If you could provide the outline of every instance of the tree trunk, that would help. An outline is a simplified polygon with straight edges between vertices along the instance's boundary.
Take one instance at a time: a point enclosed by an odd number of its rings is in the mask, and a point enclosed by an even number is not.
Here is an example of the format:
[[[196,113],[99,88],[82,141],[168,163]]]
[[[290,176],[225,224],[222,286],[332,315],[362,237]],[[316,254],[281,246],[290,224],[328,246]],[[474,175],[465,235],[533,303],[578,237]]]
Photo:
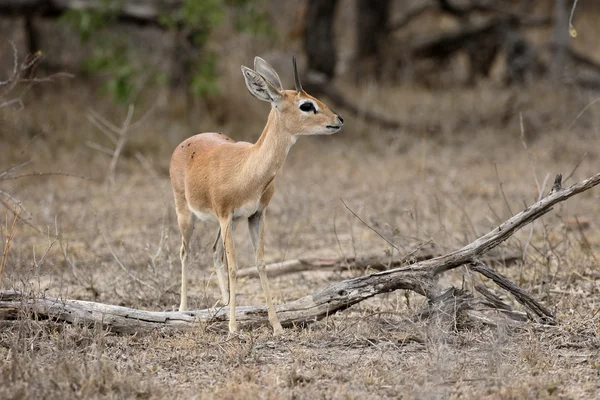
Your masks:
[[[554,38],[555,50],[551,65],[551,70],[552,76],[555,80],[559,80],[564,70],[569,44],[569,35],[568,16],[565,7],[565,0],[555,0],[554,35],[553,33]]]
[[[386,39],[388,34],[388,25],[390,12],[390,0],[356,0],[357,22],[357,67],[356,76],[357,80],[369,77],[375,77],[378,81],[381,77],[383,62],[382,58]]]
[[[306,21],[304,33],[304,45],[308,62],[308,66],[307,70],[310,72],[316,72],[323,75],[324,81],[329,81],[334,77],[337,60],[336,52],[333,37],[333,30],[334,16],[338,0],[310,0],[308,3],[308,9],[306,13]]]

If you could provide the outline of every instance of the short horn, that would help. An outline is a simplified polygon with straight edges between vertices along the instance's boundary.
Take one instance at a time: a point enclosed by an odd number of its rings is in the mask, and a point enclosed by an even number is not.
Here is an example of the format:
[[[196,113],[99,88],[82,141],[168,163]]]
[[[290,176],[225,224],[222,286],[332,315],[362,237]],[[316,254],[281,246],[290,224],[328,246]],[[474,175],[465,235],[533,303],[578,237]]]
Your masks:
[[[299,93],[303,91],[299,76],[298,74],[296,62],[296,56],[293,56],[293,67],[294,71],[295,83],[296,91]]]

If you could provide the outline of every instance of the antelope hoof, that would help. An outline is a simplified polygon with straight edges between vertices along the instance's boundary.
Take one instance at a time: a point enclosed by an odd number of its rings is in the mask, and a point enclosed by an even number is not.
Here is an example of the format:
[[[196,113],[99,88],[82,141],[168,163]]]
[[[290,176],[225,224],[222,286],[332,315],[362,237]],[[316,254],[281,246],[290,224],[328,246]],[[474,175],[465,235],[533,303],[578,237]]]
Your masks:
[[[273,332],[274,336],[282,336],[284,333],[284,331],[282,327],[278,321],[274,326],[273,324]]]
[[[229,330],[230,334],[233,334],[238,332],[237,325],[235,322],[233,323],[230,322],[229,325]]]

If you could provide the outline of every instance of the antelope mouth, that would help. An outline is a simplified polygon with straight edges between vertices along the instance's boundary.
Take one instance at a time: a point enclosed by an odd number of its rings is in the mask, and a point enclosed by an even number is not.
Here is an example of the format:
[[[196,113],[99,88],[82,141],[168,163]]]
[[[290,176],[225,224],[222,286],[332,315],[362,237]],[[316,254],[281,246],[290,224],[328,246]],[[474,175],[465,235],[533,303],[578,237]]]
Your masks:
[[[333,130],[337,130],[341,129],[341,126],[337,125],[327,125],[326,128]]]

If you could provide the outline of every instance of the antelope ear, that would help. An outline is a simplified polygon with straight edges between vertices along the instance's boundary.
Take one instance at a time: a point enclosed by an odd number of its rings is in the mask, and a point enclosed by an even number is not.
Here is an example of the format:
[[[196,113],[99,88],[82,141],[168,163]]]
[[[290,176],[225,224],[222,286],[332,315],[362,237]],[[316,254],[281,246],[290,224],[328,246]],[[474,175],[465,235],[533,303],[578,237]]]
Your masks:
[[[243,66],[241,68],[248,89],[250,93],[260,100],[276,103],[280,100],[282,96],[280,91],[267,81],[263,77],[253,70]]]
[[[254,70],[277,89],[281,91],[283,88],[281,81],[277,73],[272,66],[263,59],[259,57],[255,57],[254,64]]]

